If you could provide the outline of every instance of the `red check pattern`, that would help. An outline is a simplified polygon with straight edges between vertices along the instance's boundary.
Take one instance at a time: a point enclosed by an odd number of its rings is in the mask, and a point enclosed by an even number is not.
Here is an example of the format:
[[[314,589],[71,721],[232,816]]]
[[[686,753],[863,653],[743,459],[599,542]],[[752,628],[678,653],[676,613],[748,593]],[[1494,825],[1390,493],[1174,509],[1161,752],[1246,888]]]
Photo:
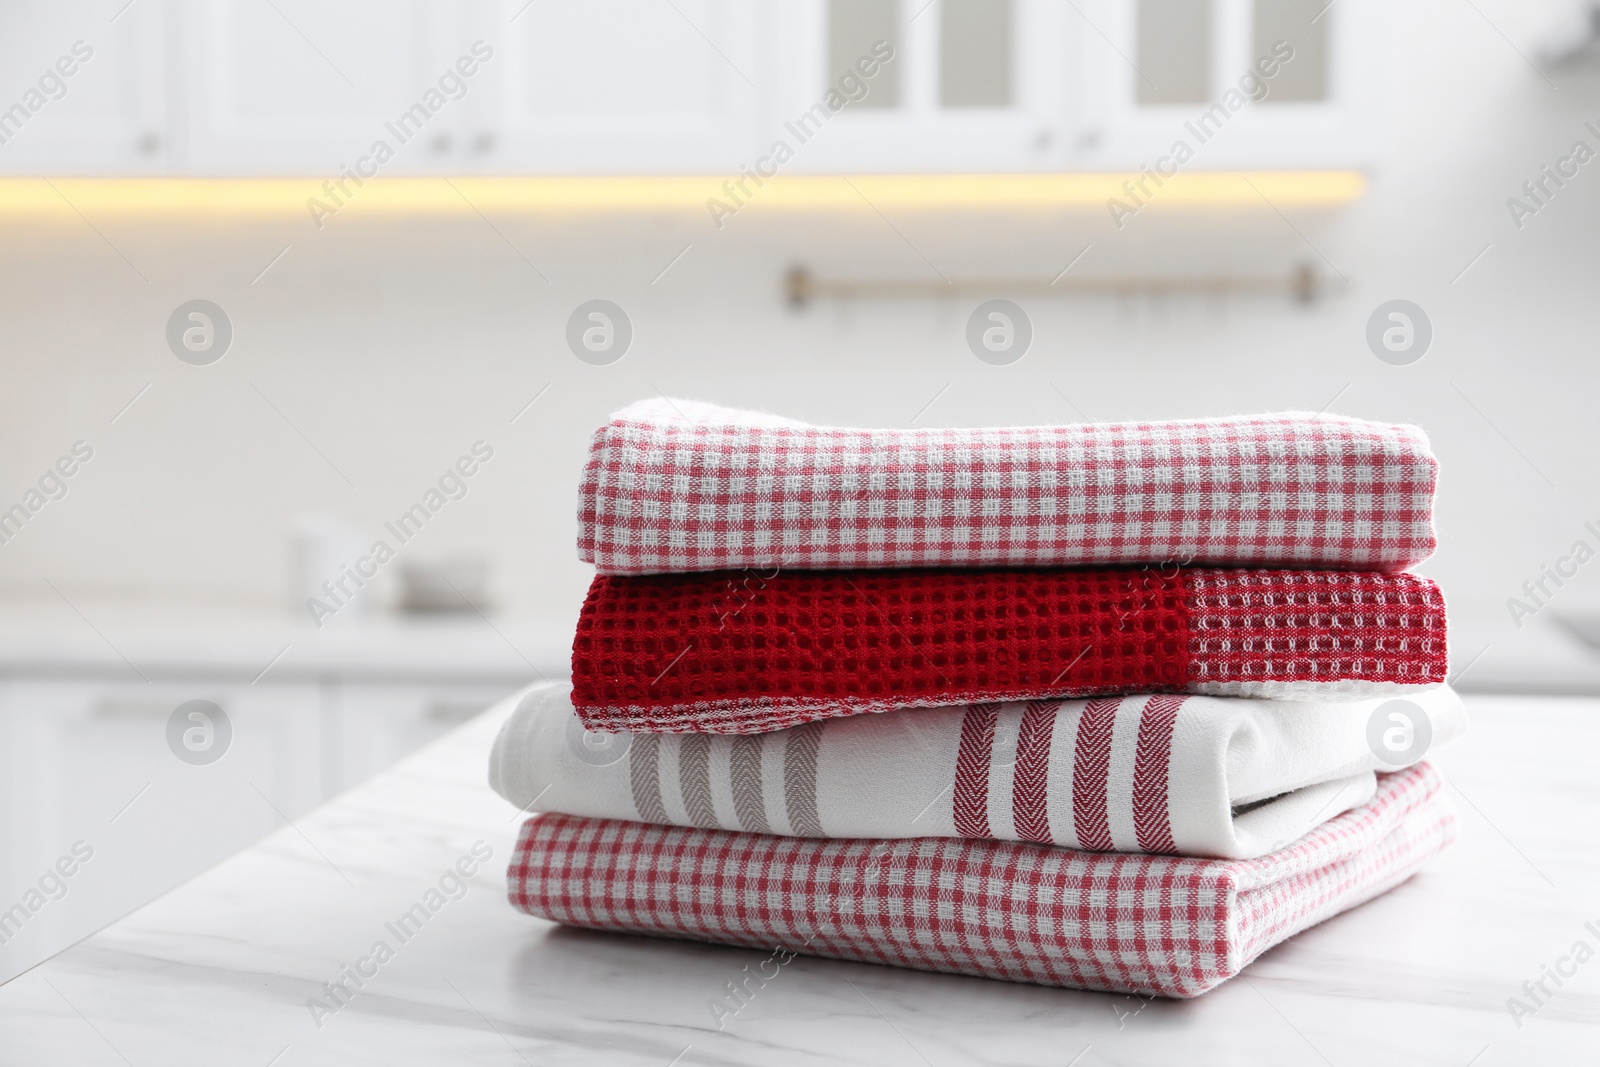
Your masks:
[[[1037,845],[931,838],[892,841],[816,840],[545,814],[525,822],[507,875],[512,905],[535,916],[580,927],[668,936],[768,949],[775,945],[811,955],[1068,987],[1178,997],[1197,996],[1236,974],[1271,945],[1396,886],[1454,839],[1456,823],[1436,772],[1421,764],[1381,778],[1373,800],[1324,824],[1291,845],[1257,860],[1233,861],[1080,852]]]
[[[864,430],[817,427],[684,401],[659,400],[634,404],[595,433],[579,492],[579,556],[607,575],[772,567],[814,569],[1010,565],[1113,565],[1157,561],[1402,570],[1427,558],[1436,546],[1431,514],[1438,466],[1420,429],[1326,415],[1286,414],[1205,420],[983,429]]]
[[[604,731],[759,733],[837,716],[913,707],[1125,693],[1178,692],[1252,696],[1368,695],[1443,682],[1447,667],[1445,606],[1436,584],[1417,575],[1343,571],[1267,571],[1149,567],[1137,570],[1005,569],[785,572],[744,591],[737,610],[726,610],[730,577],[724,573],[595,578],[578,623],[572,662],[574,706],[587,728]]]

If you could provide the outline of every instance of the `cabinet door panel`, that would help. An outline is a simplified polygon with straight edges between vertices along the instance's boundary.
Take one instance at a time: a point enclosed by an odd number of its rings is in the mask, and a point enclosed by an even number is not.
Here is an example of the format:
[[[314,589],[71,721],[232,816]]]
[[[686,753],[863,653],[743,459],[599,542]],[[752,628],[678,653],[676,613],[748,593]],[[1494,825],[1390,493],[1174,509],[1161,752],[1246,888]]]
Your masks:
[[[163,0],[149,0],[126,8],[126,0],[71,4],[39,0],[6,3],[0,23],[0,149],[0,173],[149,173],[165,168],[167,147],[164,84],[167,20]]]
[[[327,749],[329,759],[325,791],[330,795],[354,785],[389,766],[451,730],[513,691],[513,686],[502,684],[467,684],[407,685],[362,682],[341,684],[327,695],[332,714]]]
[[[317,688],[309,685],[254,686],[177,683],[138,684],[15,680],[5,683],[0,704],[0,736],[6,743],[11,777],[0,797],[1,852],[0,910],[24,899],[49,873],[80,842],[93,856],[64,881],[64,894],[45,903],[0,946],[0,981],[128,912],[309,811],[320,800],[319,777],[321,716]],[[232,728],[226,750],[217,761],[199,766],[178,758],[168,740],[169,719],[177,706],[199,698],[221,706]]]
[[[382,172],[399,173],[449,166],[460,146],[459,130],[470,124],[472,82],[439,84],[460,56],[470,51],[469,31],[455,6],[408,0],[219,0],[188,6],[184,26],[187,137],[182,146],[188,171],[234,173],[326,173],[330,178],[384,140],[395,153]],[[415,117],[402,127],[394,127],[408,113]]]
[[[1381,11],[1372,0],[1345,0],[1330,6],[1299,0],[1083,0],[1083,16],[1104,28],[1105,35],[1085,42],[1085,167],[1137,170],[1174,157],[1180,142],[1192,156],[1184,170],[1347,168],[1370,164],[1379,141],[1382,64]],[[1188,49],[1173,31],[1174,19],[1194,28]],[[1282,41],[1293,53],[1285,62]]]
[[[770,111],[763,116],[763,150],[782,140],[794,156],[783,168],[797,172],[982,172],[1054,170],[1067,159],[1075,132],[1075,95],[1078,82],[1076,28],[1067,17],[1068,9],[1045,0],[1015,0],[927,4],[906,0],[874,0],[864,7],[847,0],[807,0],[780,8],[768,52],[777,88]]]
[[[494,149],[484,159],[490,170],[544,173],[700,173],[734,168],[749,157],[760,77],[755,62],[756,27],[764,17],[754,5],[721,0],[545,0],[524,8],[522,0],[504,3],[503,55],[484,72],[494,83],[485,120],[494,128]]]

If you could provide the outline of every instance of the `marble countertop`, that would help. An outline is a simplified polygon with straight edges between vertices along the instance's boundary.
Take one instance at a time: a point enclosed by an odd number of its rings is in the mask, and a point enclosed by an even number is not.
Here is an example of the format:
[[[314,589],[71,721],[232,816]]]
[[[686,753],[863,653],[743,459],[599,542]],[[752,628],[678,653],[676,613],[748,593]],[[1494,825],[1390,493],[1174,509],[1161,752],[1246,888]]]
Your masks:
[[[1574,963],[1576,942],[1599,949],[1600,891],[1600,791],[1592,765],[1600,744],[1600,702],[1586,698],[1470,697],[1473,732],[1437,756],[1462,814],[1462,841],[1413,880],[1270,951],[1234,980],[1193,1002],[1153,1001],[798,957],[719,1031],[706,1002],[762,952],[564,929],[514,912],[504,899],[504,868],[520,817],[484,785],[485,756],[503,706],[0,988],[0,1063],[108,1065],[496,1064],[725,1065],[849,1063],[926,1065],[1299,1064],[1318,1065],[1433,1064],[1455,1067],[1592,1062],[1600,1043],[1600,955]],[[473,848],[493,855],[420,931],[399,944],[386,925],[423,898]],[[316,1019],[307,1002],[382,939],[398,946],[342,1011]],[[1574,970],[1531,1017],[1514,1018],[1506,1002],[1555,965]],[[92,860],[75,877],[94,877]]]

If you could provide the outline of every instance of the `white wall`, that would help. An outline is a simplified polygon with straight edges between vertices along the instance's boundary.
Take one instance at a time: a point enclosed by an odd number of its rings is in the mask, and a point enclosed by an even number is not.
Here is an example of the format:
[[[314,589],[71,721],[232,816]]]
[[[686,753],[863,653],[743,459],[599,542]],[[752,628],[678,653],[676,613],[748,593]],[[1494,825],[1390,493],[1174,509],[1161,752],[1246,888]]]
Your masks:
[[[1019,297],[1035,322],[1034,351],[1010,368],[982,365],[965,350],[961,328],[975,299],[883,301],[791,312],[781,301],[780,274],[795,259],[827,274],[932,277],[921,257],[871,211],[805,219],[751,205],[718,232],[701,212],[607,220],[496,217],[496,224],[552,281],[548,285],[480,219],[389,223],[346,210],[318,233],[291,207],[280,221],[225,227],[201,218],[95,220],[105,239],[88,226],[3,222],[0,262],[0,506],[8,505],[77,438],[91,441],[97,454],[61,499],[0,550],[0,593],[13,599],[53,597],[46,578],[66,593],[284,610],[287,522],[308,510],[345,516],[374,535],[477,438],[493,443],[497,457],[407,551],[489,550],[496,557],[496,597],[512,615],[573,616],[589,575],[573,553],[573,496],[588,432],[616,407],[659,390],[827,422],[904,425],[947,383],[955,383],[918,421],[923,426],[1077,420],[1052,383],[1097,421],[1317,407],[1425,426],[1444,464],[1439,554],[1427,567],[1453,598],[1463,659],[1488,640],[1514,641],[1504,600],[1600,515],[1592,426],[1598,163],[1518,232],[1504,200],[1580,136],[1584,118],[1600,119],[1600,72],[1552,70],[1553,90],[1494,28],[1527,53],[1552,7],[1496,3],[1438,2],[1395,4],[1389,14],[1387,150],[1364,199],[1332,215],[1289,211],[1290,218],[1354,287],[1309,309],[1271,298],[1133,300]],[[1217,262],[1274,269],[1319,254],[1270,210],[1241,219],[1187,217],[1156,204],[1118,233],[1102,213],[894,215],[894,225],[947,275],[1053,275],[1087,243],[1096,245],[1075,270],[1170,270]],[[583,365],[564,348],[563,323],[577,302],[601,295],[624,305],[636,325],[633,351],[610,368]],[[223,304],[236,324],[233,350],[213,367],[188,367],[166,351],[162,330],[172,308],[196,296]],[[1437,331],[1431,352],[1411,368],[1380,364],[1362,340],[1368,312],[1393,296],[1421,303]],[[264,393],[353,483],[353,490],[260,396]],[[1560,594],[1572,605],[1600,589],[1588,574]],[[548,382],[551,390],[513,426],[508,420]],[[294,248],[257,282],[251,280],[287,242]],[[110,419],[148,382],[151,388],[112,426]],[[651,281],[687,243],[692,249],[655,284]]]

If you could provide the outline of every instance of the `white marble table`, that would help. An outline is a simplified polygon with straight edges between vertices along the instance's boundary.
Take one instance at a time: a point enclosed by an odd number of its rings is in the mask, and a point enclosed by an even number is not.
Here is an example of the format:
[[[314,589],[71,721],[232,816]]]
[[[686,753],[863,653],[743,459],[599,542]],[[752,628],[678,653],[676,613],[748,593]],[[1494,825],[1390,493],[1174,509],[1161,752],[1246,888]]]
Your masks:
[[[1586,922],[1600,928],[1600,788],[1592,765],[1600,745],[1600,701],[1481,697],[1472,699],[1473,733],[1440,756],[1463,816],[1462,842],[1412,881],[1271,951],[1236,979],[1194,1002],[1150,1001],[798,957],[718,1032],[706,1001],[762,952],[563,929],[515,913],[503,899],[504,869],[518,819],[483,783],[484,756],[497,723],[492,713],[0,988],[0,1064],[146,1065],[459,1064],[818,1064],[1123,1064],[1441,1064],[1449,1067],[1600,1062],[1600,956],[1587,962],[1520,1028],[1506,1002],[1581,939],[1600,949]],[[381,938],[397,943],[384,925],[408,909],[481,839],[494,857],[336,1013],[317,1022],[306,1003]]]

